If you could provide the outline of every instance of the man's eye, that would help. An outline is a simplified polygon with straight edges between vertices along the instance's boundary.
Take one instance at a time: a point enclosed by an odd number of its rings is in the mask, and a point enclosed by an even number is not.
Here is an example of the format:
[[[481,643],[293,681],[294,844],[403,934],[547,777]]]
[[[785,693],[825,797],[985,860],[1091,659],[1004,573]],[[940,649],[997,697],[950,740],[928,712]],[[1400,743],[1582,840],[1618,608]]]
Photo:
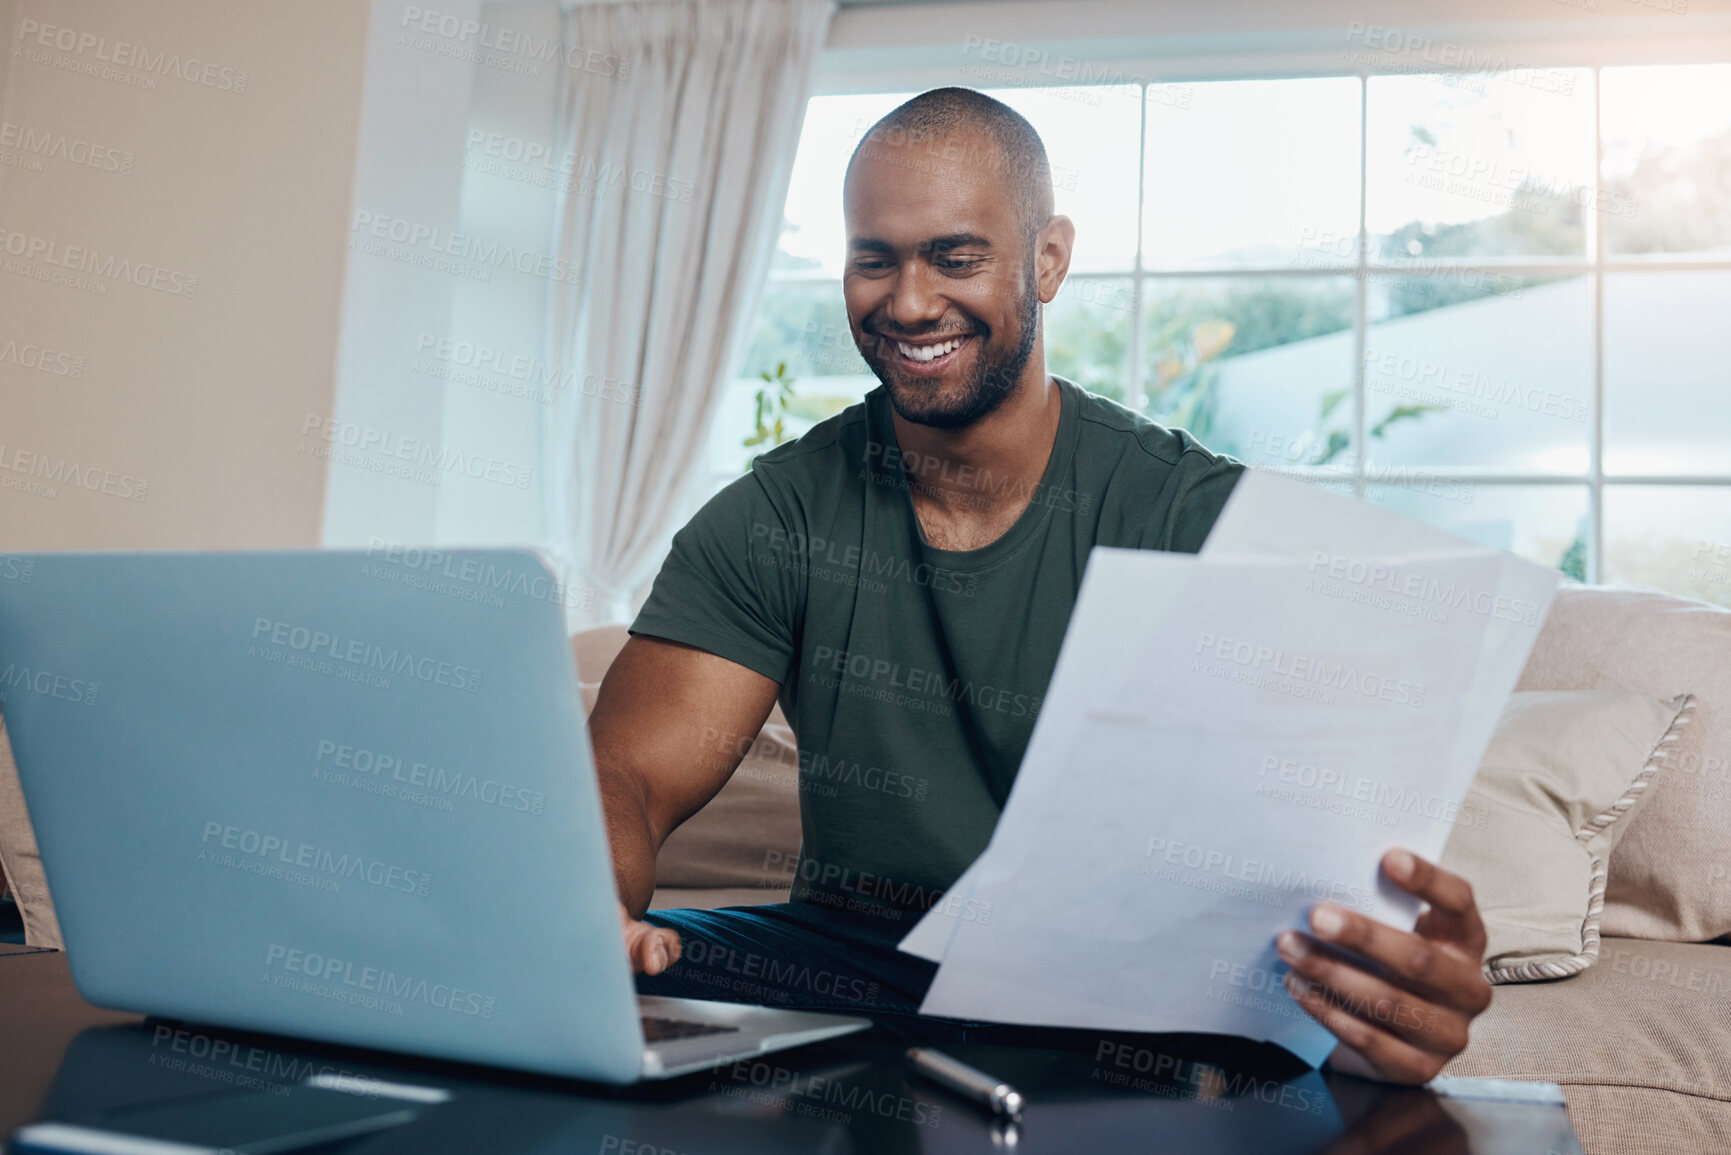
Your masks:
[[[878,271],[890,267],[890,262],[885,260],[866,258],[857,258],[853,263],[855,268],[864,271]]]
[[[951,271],[957,271],[970,269],[981,263],[979,258],[942,256],[937,258],[935,262],[940,269]]]

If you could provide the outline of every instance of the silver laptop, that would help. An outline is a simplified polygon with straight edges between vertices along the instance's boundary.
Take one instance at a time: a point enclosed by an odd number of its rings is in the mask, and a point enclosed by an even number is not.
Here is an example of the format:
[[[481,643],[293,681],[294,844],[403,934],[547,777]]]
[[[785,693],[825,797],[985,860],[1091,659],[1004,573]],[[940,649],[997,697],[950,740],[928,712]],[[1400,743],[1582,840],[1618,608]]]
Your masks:
[[[395,548],[353,552],[20,554],[0,556],[0,701],[77,986],[88,1001],[109,1008],[622,1084],[677,1075],[866,1028],[868,1020],[705,1001],[638,998],[618,930],[615,884],[564,613],[567,591],[530,551],[426,551]]]

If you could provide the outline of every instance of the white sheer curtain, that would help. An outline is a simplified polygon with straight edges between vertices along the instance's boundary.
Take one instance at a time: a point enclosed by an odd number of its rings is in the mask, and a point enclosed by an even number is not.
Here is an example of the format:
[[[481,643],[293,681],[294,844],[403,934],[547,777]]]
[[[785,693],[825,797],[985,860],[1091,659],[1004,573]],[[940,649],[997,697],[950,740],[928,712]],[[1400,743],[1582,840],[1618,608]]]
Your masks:
[[[554,409],[548,448],[551,543],[576,590],[595,590],[594,610],[573,617],[573,628],[626,619],[628,594],[650,578],[700,476],[703,446],[726,377],[742,348],[775,243],[815,63],[834,10],[833,0],[652,0],[630,3],[579,4],[565,14],[559,146],[576,157],[556,225],[557,255],[580,271],[554,287],[549,322],[550,358],[574,383]]]

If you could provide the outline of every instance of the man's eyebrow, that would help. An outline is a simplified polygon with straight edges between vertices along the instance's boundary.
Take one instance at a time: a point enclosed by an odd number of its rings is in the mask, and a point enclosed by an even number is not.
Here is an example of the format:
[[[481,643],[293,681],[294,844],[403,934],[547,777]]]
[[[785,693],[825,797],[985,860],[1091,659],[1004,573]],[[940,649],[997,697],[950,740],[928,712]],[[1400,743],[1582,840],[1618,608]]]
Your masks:
[[[970,232],[958,232],[930,239],[921,243],[921,248],[932,251],[944,251],[961,247],[990,248],[993,244],[988,238]],[[858,237],[850,240],[849,248],[856,251],[894,255],[896,249],[887,240],[871,237]]]
[[[935,251],[966,247],[973,248],[991,248],[993,243],[987,238],[970,232],[959,232],[931,239],[926,246]]]

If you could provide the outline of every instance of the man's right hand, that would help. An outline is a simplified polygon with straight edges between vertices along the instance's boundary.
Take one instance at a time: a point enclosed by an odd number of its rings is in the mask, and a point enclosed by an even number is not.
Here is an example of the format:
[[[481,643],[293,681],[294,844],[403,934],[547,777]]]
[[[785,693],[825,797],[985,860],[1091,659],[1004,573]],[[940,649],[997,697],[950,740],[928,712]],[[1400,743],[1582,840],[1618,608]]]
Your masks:
[[[672,930],[653,926],[645,922],[631,918],[624,904],[620,901],[618,909],[624,941],[633,972],[654,975],[661,973],[681,956],[682,950],[678,933]]]

